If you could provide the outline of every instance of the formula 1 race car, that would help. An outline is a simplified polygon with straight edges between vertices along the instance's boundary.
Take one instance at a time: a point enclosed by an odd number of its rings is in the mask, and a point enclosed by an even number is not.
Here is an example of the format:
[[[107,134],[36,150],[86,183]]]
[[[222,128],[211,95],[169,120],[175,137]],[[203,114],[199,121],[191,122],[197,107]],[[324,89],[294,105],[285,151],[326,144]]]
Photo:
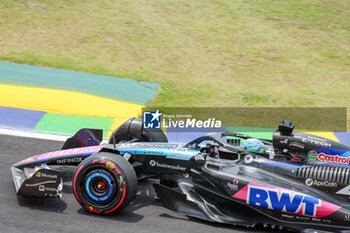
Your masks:
[[[62,150],[34,156],[17,163],[11,167],[16,193],[20,195],[40,197],[61,197],[63,184],[61,167],[77,166],[72,181],[74,195],[83,208],[95,214],[114,214],[128,206],[135,196],[138,184],[138,180],[151,177],[159,178],[159,183],[153,184],[159,199],[166,208],[208,221],[247,226],[261,224],[266,227],[273,227],[292,229],[302,232],[343,232],[350,231],[350,168],[349,164],[350,154],[350,147],[321,137],[303,133],[293,132],[294,126],[290,121],[282,121],[273,136],[273,140],[256,139],[242,134],[227,132],[209,133],[185,144],[169,143],[161,129],[144,129],[140,118],[131,118],[117,129],[112,135],[108,144],[100,145],[103,131],[94,129],[82,129],[64,143]]]

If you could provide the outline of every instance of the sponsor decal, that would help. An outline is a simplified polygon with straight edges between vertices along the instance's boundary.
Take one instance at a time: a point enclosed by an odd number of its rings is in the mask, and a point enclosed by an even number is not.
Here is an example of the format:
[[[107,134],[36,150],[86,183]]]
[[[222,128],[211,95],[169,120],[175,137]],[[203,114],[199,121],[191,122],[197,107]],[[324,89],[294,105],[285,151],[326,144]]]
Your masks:
[[[92,163],[97,163],[95,162],[101,163],[106,165],[106,167],[110,168],[110,169],[115,171],[118,175],[121,175],[121,171],[117,168],[115,164],[109,161],[104,160],[98,161],[100,160],[93,160]]]
[[[315,216],[317,207],[321,206],[320,200],[316,198],[309,196],[298,194],[293,194],[288,191],[281,191],[253,186],[249,186],[248,188],[247,203],[254,206],[259,206],[264,208],[276,210],[284,212],[295,213],[295,214],[301,211],[301,215],[310,216]],[[301,210],[302,206],[306,207]]]
[[[337,183],[328,181],[322,181],[314,180],[313,185],[318,187],[322,186],[320,187],[337,187]]]
[[[51,191],[55,192],[58,190],[56,188],[50,187],[45,187],[45,191]]]
[[[318,153],[315,151],[311,151],[307,153],[309,154],[308,155],[309,159],[314,160],[316,160],[318,156]]]
[[[106,168],[107,167],[110,169],[114,170],[116,167],[114,163],[108,161],[106,164]]]
[[[150,162],[150,166],[154,167],[155,165],[156,167],[156,161],[152,160]]]
[[[280,216],[287,219],[294,219],[295,217],[295,215],[283,214]]]
[[[187,169],[184,167],[179,166],[181,165],[172,165],[164,163],[159,163],[159,162],[154,160],[150,160],[150,166],[154,167],[158,167],[170,169],[177,170],[185,171]]]
[[[253,156],[250,154],[246,155],[244,158],[244,162],[247,164],[249,164],[253,162],[260,163],[264,162],[262,161],[264,160],[258,157],[254,156]]]
[[[40,178],[41,177],[49,178],[53,178],[57,179],[57,175],[51,175],[38,171],[35,173],[35,176]]]
[[[150,149],[145,149],[143,150],[144,154],[152,154],[163,155],[167,154],[165,153],[169,151],[165,151]]]
[[[40,192],[49,191],[55,192],[58,190],[55,188],[51,187],[47,187],[43,185],[40,185],[38,189]]]
[[[313,180],[310,178],[309,178],[305,180],[305,184],[308,186],[326,187],[335,187],[335,188],[337,187],[337,183],[335,182],[329,181],[325,181]]]
[[[287,144],[288,143],[288,139],[284,139],[286,140],[280,140],[280,143],[283,144]]]
[[[20,163],[38,162],[41,161],[41,162],[49,160],[55,158],[67,156],[72,156],[76,155],[87,156],[100,151],[100,150],[104,147],[100,145],[98,146],[84,147],[80,148],[70,149],[57,151],[45,153],[43,154],[34,156],[21,161]]]
[[[321,146],[327,147],[331,147],[331,143],[328,143],[326,140],[322,139],[309,136],[306,138],[302,138],[302,142],[309,143]]]
[[[327,162],[331,162],[341,164],[349,164],[350,160],[350,157],[344,157],[337,155],[328,155],[324,153],[318,153],[315,151],[309,151],[308,154],[308,158],[311,160],[316,160]]]
[[[59,164],[63,164],[74,163],[80,163],[82,161],[82,157],[76,157],[74,158],[69,158],[61,159],[56,161],[58,165]]]
[[[270,209],[286,213],[302,216],[311,217],[322,218],[331,214],[341,208],[341,207],[333,204],[311,196],[291,190],[251,183],[250,183],[231,197],[235,198],[245,200],[247,204],[263,208]]]
[[[305,184],[308,186],[312,186],[313,182],[313,180],[309,178],[305,180]]]
[[[228,182],[227,183],[227,187],[234,191],[237,191],[238,190],[238,186],[239,182],[237,179],[233,179],[232,183]]]

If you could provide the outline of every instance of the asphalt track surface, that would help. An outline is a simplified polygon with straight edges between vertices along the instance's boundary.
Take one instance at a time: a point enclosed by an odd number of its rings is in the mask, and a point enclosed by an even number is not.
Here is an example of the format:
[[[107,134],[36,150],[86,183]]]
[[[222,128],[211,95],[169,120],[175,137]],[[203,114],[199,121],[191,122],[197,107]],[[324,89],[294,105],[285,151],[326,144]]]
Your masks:
[[[16,196],[12,181],[10,169],[11,165],[18,161],[33,155],[60,149],[62,142],[2,135],[0,135],[0,156],[1,160],[0,167],[0,232],[9,232],[13,233],[18,232],[60,232],[124,232],[128,233],[135,232],[144,232],[161,233],[172,232],[176,233],[187,232],[226,232],[230,233],[243,232],[252,232],[256,233],[269,232],[285,232],[261,227],[249,228],[216,223],[211,223],[201,220],[190,218],[162,207],[160,203],[155,197],[155,193],[151,185],[152,181],[139,182],[139,191],[135,200],[120,214],[113,216],[99,216],[91,214],[82,209],[76,200],[72,192],[71,182],[65,182],[63,190],[63,199],[51,199],[27,198]]]

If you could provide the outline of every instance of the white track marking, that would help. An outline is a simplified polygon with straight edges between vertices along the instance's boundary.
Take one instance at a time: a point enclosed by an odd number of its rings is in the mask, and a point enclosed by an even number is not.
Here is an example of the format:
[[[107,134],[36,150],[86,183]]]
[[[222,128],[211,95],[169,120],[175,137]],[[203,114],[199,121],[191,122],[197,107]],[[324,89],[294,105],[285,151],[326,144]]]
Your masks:
[[[32,132],[23,131],[8,129],[1,129],[0,127],[0,134],[5,135],[15,136],[22,137],[32,138],[49,140],[58,141],[66,141],[70,136],[57,135],[53,134],[49,134]]]
[[[55,134],[49,134],[32,132],[24,131],[17,130],[7,129],[0,128],[0,135],[6,135],[22,137],[31,138],[48,140],[57,141],[65,141],[69,138],[72,136],[67,136]],[[108,140],[106,139],[105,139],[100,143],[103,144],[108,144]]]

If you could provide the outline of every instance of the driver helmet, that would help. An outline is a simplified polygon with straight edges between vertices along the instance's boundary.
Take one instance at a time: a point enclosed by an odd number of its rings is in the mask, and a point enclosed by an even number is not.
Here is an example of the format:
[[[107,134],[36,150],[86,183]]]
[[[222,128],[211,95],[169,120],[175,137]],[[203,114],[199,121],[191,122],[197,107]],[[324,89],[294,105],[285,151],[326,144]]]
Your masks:
[[[266,149],[266,147],[263,142],[257,139],[247,139],[241,144],[241,148],[250,152],[261,153],[265,153]]]

